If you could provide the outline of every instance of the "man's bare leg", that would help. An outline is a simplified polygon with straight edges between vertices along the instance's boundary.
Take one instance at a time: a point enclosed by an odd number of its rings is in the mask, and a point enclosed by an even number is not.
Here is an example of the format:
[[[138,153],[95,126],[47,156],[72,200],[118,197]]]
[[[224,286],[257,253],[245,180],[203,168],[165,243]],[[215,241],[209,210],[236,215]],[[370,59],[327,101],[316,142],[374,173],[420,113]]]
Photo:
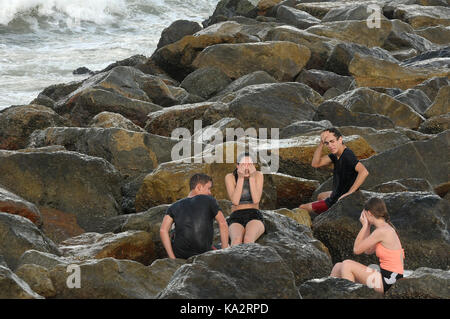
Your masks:
[[[326,191],[328,192],[323,192],[318,194],[317,201],[325,200],[326,198],[330,197],[332,192],[330,191]],[[307,203],[299,206],[300,209],[304,209],[308,211],[309,212],[314,212],[313,208],[312,207],[312,203]]]
[[[326,191],[328,192],[323,192],[318,194],[317,200],[319,201],[320,200],[324,200],[329,197],[331,196],[332,191]]]

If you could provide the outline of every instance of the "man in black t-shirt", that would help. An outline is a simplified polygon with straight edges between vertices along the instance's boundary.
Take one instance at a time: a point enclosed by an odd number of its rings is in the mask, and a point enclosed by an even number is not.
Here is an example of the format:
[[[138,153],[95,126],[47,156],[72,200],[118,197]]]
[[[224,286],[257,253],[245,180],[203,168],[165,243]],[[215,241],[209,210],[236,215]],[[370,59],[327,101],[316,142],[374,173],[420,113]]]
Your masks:
[[[320,136],[320,143],[315,152],[312,161],[312,167],[317,168],[334,163],[333,178],[333,182],[332,191],[324,192],[320,193],[316,202],[309,203],[300,205],[300,208],[306,209],[310,212],[314,212],[319,214],[329,209],[335,203],[342,198],[358,190],[365,180],[369,173],[365,167],[356,157],[352,150],[343,144],[343,137],[337,128],[330,128],[323,131]],[[328,147],[331,153],[329,155],[321,156],[324,145]]]
[[[205,174],[194,174],[190,180],[190,192],[187,198],[179,200],[171,205],[167,210],[160,229],[160,234],[163,245],[170,259],[181,258],[186,259],[194,255],[203,253],[212,249],[212,244],[214,233],[213,223],[214,219],[218,222],[221,238],[222,248],[228,248],[228,226],[226,221],[216,200],[211,196],[212,178]],[[169,233],[173,223],[175,223],[175,232],[173,240],[171,240]]]

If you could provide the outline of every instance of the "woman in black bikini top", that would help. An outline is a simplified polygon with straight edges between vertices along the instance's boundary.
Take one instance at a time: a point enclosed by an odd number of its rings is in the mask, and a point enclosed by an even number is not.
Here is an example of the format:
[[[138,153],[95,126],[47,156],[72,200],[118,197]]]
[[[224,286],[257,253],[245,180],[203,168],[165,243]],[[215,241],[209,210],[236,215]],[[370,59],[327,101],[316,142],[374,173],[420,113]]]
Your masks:
[[[255,168],[253,160],[249,153],[243,153],[238,156],[237,166],[233,173],[227,174],[225,178],[226,187],[229,197],[232,202],[232,213],[228,219],[230,239],[231,239],[231,245],[237,245],[243,243],[251,243],[256,241],[265,231],[264,220],[262,214],[259,210],[259,203],[262,195],[262,191],[264,180],[263,174]]]

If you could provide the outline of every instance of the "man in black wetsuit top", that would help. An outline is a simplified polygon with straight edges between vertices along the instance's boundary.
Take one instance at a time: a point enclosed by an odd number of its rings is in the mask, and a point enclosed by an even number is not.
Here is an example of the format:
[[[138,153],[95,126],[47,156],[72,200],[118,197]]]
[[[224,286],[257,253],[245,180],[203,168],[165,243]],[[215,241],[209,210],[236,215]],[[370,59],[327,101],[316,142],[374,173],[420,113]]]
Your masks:
[[[369,174],[368,170],[356,157],[352,150],[347,147],[343,142],[343,137],[339,130],[335,128],[328,128],[321,132],[320,138],[320,142],[314,153],[311,165],[315,168],[326,166],[332,163],[334,165],[333,174],[333,182],[332,191],[323,192],[318,194],[317,201],[310,203],[300,205],[300,208],[319,214],[326,211],[335,203],[341,199],[357,191]],[[322,156],[322,150],[325,145],[330,150],[330,154]]]
[[[187,198],[179,200],[171,205],[167,210],[160,229],[160,234],[163,245],[170,259],[180,258],[186,259],[194,255],[203,253],[212,249],[212,244],[214,233],[213,223],[215,219],[218,223],[220,232],[222,248],[228,248],[228,225],[216,200],[211,196],[212,178],[205,174],[194,174],[190,180],[190,192]],[[175,223],[175,235],[172,241],[170,238],[169,232],[173,223]]]

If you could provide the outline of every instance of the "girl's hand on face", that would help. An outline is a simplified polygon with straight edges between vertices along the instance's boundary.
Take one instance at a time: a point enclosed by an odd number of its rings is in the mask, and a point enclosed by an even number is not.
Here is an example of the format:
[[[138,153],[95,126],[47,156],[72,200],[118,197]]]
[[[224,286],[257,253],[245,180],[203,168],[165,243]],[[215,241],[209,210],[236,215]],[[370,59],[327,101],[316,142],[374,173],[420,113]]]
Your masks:
[[[364,210],[361,213],[359,220],[360,220],[360,221],[363,226],[367,226],[369,224],[368,221],[367,217]]]
[[[245,164],[239,164],[237,169],[238,177],[244,177],[245,175]]]
[[[248,167],[250,176],[254,176],[255,172],[257,171],[255,165],[252,163],[250,163]]]
[[[363,212],[365,213],[366,221],[367,219],[367,223],[370,227],[371,224],[369,219],[369,215],[368,211]]]

